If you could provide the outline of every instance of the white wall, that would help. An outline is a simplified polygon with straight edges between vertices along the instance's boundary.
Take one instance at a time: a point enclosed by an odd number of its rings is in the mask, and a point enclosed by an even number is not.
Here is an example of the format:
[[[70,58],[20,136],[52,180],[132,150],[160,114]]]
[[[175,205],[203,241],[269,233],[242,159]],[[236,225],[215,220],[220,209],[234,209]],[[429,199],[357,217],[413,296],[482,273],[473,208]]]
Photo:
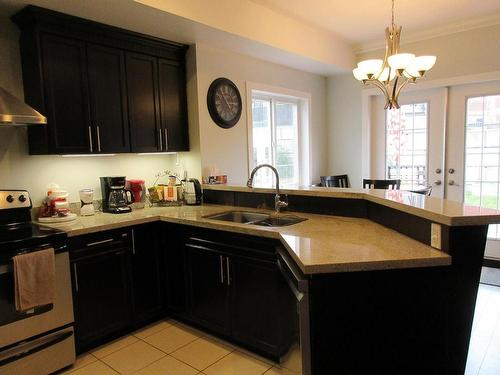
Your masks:
[[[435,66],[426,76],[423,81],[444,80],[481,73],[500,72],[500,25],[496,25],[402,45],[401,52],[413,52],[418,55],[427,54],[437,55],[437,61]],[[351,73],[328,77],[328,88],[329,92],[328,101],[329,153],[330,157],[328,167],[330,173],[348,173],[353,186],[359,186],[361,179],[371,177],[361,175],[361,155],[359,151],[362,147],[362,84],[354,79]],[[383,58],[383,49],[359,54],[356,61],[372,58]],[[347,157],[343,150],[351,150],[351,156]],[[404,30],[401,38],[404,44]]]
[[[247,129],[246,102],[246,81],[253,82],[311,93],[311,100],[312,114],[310,126],[311,142],[311,173],[313,180],[319,179],[319,175],[325,173],[327,168],[326,86],[326,78],[318,75],[300,71],[235,53],[198,44],[196,50],[197,59],[198,97],[201,155],[203,174],[208,176],[213,169],[218,174],[227,174],[229,184],[244,185],[248,177]],[[241,95],[244,108],[239,122],[232,129],[222,129],[213,122],[209,114],[206,103],[206,97],[209,86],[213,80],[220,77],[230,78],[238,87]]]
[[[348,174],[351,186],[357,188],[361,187],[361,182],[362,178],[361,173],[361,134],[361,88],[356,80],[350,74],[328,78],[328,112],[327,112],[329,124],[328,129],[328,166],[327,175],[331,175]]]

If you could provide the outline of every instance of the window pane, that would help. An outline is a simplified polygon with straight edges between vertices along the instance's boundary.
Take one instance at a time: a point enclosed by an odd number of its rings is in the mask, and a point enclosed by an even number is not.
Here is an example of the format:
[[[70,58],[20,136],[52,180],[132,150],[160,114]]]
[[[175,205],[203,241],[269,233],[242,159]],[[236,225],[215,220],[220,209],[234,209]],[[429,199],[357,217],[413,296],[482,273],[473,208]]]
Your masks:
[[[401,189],[415,189],[421,187],[427,186],[427,145],[428,107],[428,103],[415,103],[413,104],[404,105],[398,110],[388,110],[386,113],[386,176],[390,179],[401,179]]]
[[[252,105],[253,127],[252,129],[253,137],[253,161],[254,165],[265,164],[263,163],[272,164],[272,138],[271,115],[271,100],[252,99]],[[254,184],[267,186],[272,184],[273,178],[269,170],[263,170],[256,174]]]
[[[275,101],[276,142],[275,155],[275,164],[280,176],[280,182],[284,185],[298,184],[299,180],[298,169],[298,138],[297,105],[293,103],[286,103]]]
[[[466,120],[466,128],[465,183],[464,200],[467,204],[496,209],[499,209],[499,201],[500,135],[500,95],[468,98],[466,108],[467,113]],[[498,225],[489,225],[488,238],[499,238]]]
[[[259,94],[259,97],[253,97],[252,102],[253,125],[252,123],[253,161],[254,166],[265,163],[273,165],[278,171],[281,185],[294,185],[299,183],[298,125],[298,107],[297,103],[279,99],[275,96],[270,94],[268,99]],[[270,169],[266,168],[260,170],[255,176],[254,185],[259,186],[272,186],[274,183],[274,175]]]

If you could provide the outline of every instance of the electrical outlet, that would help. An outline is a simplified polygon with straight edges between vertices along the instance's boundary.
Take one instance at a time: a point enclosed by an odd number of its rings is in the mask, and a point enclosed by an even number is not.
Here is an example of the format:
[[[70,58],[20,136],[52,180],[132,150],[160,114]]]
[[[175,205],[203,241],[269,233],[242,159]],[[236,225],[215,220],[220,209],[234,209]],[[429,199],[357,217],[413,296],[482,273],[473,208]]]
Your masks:
[[[436,223],[431,223],[431,246],[438,249],[441,249],[441,225]]]

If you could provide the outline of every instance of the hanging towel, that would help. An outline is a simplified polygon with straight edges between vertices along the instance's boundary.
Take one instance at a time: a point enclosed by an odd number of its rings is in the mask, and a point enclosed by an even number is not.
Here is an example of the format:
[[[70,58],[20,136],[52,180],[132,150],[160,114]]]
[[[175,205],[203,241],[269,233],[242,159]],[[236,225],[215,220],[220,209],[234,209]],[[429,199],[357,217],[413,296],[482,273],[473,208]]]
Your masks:
[[[22,312],[37,307],[53,303],[55,298],[55,256],[53,247],[46,249],[19,255],[13,257],[14,285],[15,291],[15,300],[16,310]]]

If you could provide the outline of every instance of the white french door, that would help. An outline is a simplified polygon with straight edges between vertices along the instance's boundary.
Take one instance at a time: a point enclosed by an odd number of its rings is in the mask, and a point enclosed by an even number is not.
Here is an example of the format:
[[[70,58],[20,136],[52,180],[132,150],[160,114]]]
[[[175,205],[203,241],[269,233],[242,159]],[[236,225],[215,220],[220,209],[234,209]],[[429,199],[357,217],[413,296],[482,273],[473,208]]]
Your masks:
[[[432,196],[458,201],[471,205],[496,209],[500,209],[500,81],[478,83],[411,91],[402,94],[400,99],[401,111],[388,113],[383,110],[384,99],[380,96],[372,96],[370,140],[371,144],[370,173],[372,178],[402,177],[402,187],[404,178],[411,179],[401,171],[420,171],[425,168],[425,184],[433,187]],[[489,258],[500,259],[500,225],[490,225],[485,256]],[[407,190],[412,190],[413,183],[406,183]],[[423,141],[423,133],[427,136],[426,142]],[[428,123],[424,132],[424,120]],[[391,172],[399,169],[399,175]]]
[[[472,205],[496,209],[500,209],[500,81],[453,86],[449,90],[449,113],[446,146],[446,183],[445,194],[446,198]],[[500,230],[499,225],[490,225],[485,257],[500,259]]]
[[[372,97],[371,156],[370,170],[371,178],[384,179],[398,178],[402,180],[401,189],[414,190],[427,186],[433,186],[431,195],[435,197],[444,197],[443,175],[444,165],[444,143],[447,91],[446,87],[431,89],[406,92],[401,95],[399,102],[401,106],[401,110],[383,111],[384,98],[380,96]]]

